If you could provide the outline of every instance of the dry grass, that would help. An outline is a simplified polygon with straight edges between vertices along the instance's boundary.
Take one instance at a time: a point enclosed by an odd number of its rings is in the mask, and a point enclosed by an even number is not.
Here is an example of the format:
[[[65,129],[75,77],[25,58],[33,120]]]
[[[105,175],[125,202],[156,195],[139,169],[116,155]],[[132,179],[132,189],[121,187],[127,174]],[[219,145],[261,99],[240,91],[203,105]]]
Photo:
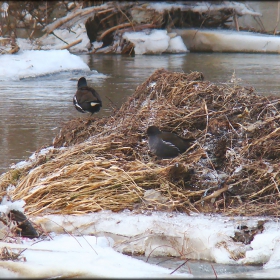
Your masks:
[[[54,140],[55,149],[51,154],[38,158],[32,167],[16,171],[12,170],[0,177],[0,184],[3,196],[8,185],[12,183],[17,187],[11,194],[13,199],[23,199],[27,202],[25,209],[28,214],[56,213],[65,214],[80,214],[98,211],[104,209],[115,211],[125,209],[138,210],[151,209],[188,212],[190,211],[223,213],[227,215],[278,215],[279,186],[279,163],[278,159],[280,151],[279,100],[275,97],[256,96],[252,88],[245,88],[235,84],[219,85],[204,80],[201,73],[195,72],[190,74],[169,72],[160,68],[144,82],[118,111],[106,118],[75,119],[66,124]],[[195,138],[196,142],[187,152],[174,159],[160,160],[150,154],[145,133],[148,125],[157,125],[163,130],[174,132],[187,138]],[[164,199],[148,198],[144,195],[151,189],[158,191]],[[63,146],[68,148],[62,150],[57,149]]]

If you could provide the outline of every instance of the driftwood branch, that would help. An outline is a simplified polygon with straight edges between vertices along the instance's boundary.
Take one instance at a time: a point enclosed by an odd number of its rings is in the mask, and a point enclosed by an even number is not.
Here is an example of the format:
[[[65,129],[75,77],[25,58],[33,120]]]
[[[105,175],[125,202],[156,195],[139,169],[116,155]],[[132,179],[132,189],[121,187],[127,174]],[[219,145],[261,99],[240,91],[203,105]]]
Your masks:
[[[99,11],[104,9],[104,5],[103,7],[93,7],[82,10],[77,10],[77,11],[57,20],[51,24],[50,24],[43,29],[44,32],[47,32],[38,40],[42,40],[44,39],[51,33],[56,29],[61,26],[65,23],[69,21],[78,16],[83,16],[93,12]]]
[[[134,31],[135,31],[133,23],[128,17],[122,10],[118,4],[118,10],[125,16],[129,23],[131,23],[131,25]]]
[[[226,192],[231,186],[232,185],[227,185],[222,188],[216,191],[215,191],[210,195],[199,200],[194,203],[195,205],[202,202],[203,201],[215,198],[217,197],[224,192]],[[227,180],[223,183],[225,184]]]
[[[33,36],[36,28],[37,20],[36,19],[34,20],[33,29],[29,37],[30,40]]]
[[[98,11],[97,13],[98,15],[109,12],[115,10],[115,8],[110,8],[102,11]]]
[[[65,49],[69,49],[71,47],[80,43],[81,41],[82,43],[82,39],[78,39],[80,40],[77,40],[65,46],[61,47],[61,50]]]
[[[137,31],[145,29],[153,29],[158,27],[157,25],[153,24],[144,24],[140,25],[134,26],[134,29],[130,28],[125,28],[117,32],[121,34],[125,32],[133,31]]]
[[[121,24],[113,27],[109,29],[102,33],[100,37],[99,36],[98,41],[102,41],[104,38],[106,36],[116,30],[123,28],[132,26],[132,23],[123,23],[125,24]]]

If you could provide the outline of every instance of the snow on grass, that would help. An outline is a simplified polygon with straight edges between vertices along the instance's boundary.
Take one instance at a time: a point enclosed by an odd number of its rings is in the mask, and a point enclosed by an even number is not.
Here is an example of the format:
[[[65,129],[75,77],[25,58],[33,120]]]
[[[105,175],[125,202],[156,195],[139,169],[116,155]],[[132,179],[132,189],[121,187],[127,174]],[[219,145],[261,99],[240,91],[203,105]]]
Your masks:
[[[16,164],[11,165],[11,169],[19,169],[28,167],[32,165],[40,156],[44,156],[51,152],[55,149],[53,146],[49,146],[51,147],[44,148],[39,151],[40,152],[35,152],[30,156],[28,160],[22,161],[21,161]],[[62,147],[61,150],[65,149],[65,147]]]
[[[25,202],[24,200],[18,200],[13,202],[9,200],[7,196],[4,196],[0,204],[0,212],[3,213],[7,214],[12,210],[16,210],[22,212],[24,212],[24,208]]]

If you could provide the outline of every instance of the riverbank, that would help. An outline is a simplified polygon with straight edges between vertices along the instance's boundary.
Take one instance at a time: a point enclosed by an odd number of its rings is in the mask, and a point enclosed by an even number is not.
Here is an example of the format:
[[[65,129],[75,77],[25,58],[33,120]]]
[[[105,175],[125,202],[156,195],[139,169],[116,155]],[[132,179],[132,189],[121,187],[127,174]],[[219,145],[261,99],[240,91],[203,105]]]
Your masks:
[[[56,5],[45,6],[40,4],[22,12],[26,14],[24,19],[18,19],[15,15],[15,9],[25,9],[12,4],[8,9],[3,20],[8,22],[2,33],[10,36],[15,41],[16,47],[11,49],[9,45],[3,53],[15,53],[19,50],[33,50],[68,49],[72,52],[77,52],[107,54],[126,54],[130,55],[145,54],[180,53],[185,53],[189,51],[220,52],[256,52],[279,53],[279,42],[277,25],[273,31],[265,30],[261,20],[262,13],[255,11],[247,5],[237,2],[207,3],[164,3],[145,2],[141,3],[119,2],[108,2],[99,5],[91,6],[73,4],[63,5],[61,11],[55,9]],[[253,17],[259,24],[259,29],[238,23],[244,18]],[[20,31],[24,21],[26,30],[30,29],[31,34],[27,36]],[[37,9],[44,11],[40,16],[39,23],[36,14]]]

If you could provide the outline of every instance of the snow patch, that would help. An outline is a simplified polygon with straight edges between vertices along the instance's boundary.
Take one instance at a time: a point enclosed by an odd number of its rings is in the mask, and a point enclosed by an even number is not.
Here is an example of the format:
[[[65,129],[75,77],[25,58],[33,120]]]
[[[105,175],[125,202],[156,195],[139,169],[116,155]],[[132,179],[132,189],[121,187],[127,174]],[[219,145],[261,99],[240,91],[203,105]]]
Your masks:
[[[188,51],[180,36],[175,37],[171,39],[168,35],[166,30],[151,30],[153,31],[129,32],[125,32],[122,37],[127,40],[133,43],[135,46],[134,50],[136,54],[160,54],[164,52],[179,53],[184,53]]]
[[[39,151],[40,152],[35,152],[30,156],[28,160],[18,162],[17,164],[14,164],[9,167],[12,169],[19,169],[28,167],[32,165],[36,160],[39,156],[46,155],[50,152],[54,150],[55,148],[53,146],[49,146],[51,147],[44,148]],[[65,147],[62,147],[57,150],[61,150],[66,149]]]
[[[173,277],[171,274],[172,270],[147,263],[121,254],[117,252],[111,247],[113,244],[109,238],[90,236],[72,236],[64,234],[58,236],[54,235],[48,240],[41,240],[41,242],[27,241],[23,241],[23,244],[9,244],[10,248],[28,249],[21,254],[26,258],[26,262],[0,262],[0,273],[2,276],[2,271],[6,272],[7,268],[14,273],[18,273],[21,277],[51,278],[63,277],[72,278],[88,277],[95,278],[106,277],[110,278],[161,277],[167,278],[180,277],[191,277],[191,274],[185,273],[179,273],[175,272]],[[5,242],[0,242],[0,247],[6,246]]]
[[[50,50],[46,51],[40,50],[26,50],[24,51],[20,51],[15,54],[5,54],[0,56],[0,80],[10,80],[8,79],[16,80],[31,77],[36,77],[44,75],[58,73],[64,71],[70,71],[77,70],[90,71],[90,69],[86,63],[79,57],[71,53],[67,50]]]
[[[183,53],[188,52],[188,50],[183,41],[180,35],[170,39],[168,48],[167,49],[165,52],[172,53]]]
[[[0,212],[7,214],[12,210],[16,210],[21,212],[24,213],[24,209],[25,201],[23,200],[18,200],[13,202],[9,200],[6,196],[4,196],[0,205]]]

